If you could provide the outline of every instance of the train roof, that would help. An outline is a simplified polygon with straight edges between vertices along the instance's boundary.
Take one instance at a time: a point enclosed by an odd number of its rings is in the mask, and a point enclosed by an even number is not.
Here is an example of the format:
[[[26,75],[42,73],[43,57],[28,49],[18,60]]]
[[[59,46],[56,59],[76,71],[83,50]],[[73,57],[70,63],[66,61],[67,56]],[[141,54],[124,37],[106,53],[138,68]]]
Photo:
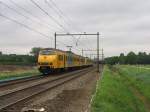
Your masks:
[[[70,53],[76,55],[78,55],[70,51],[64,51],[59,49],[51,48],[43,48],[40,50],[49,50],[61,52],[66,53]],[[79,54],[78,56],[80,56]]]
[[[67,54],[71,53],[72,54],[80,57],[90,59],[88,57],[84,57],[80,55],[74,53],[70,51],[64,51],[59,49],[51,48],[42,48],[42,50],[49,50],[56,51],[64,53],[69,53]]]
[[[61,52],[66,53],[70,53],[77,56],[85,58],[86,58],[90,59],[88,57],[84,57],[80,55],[74,53],[70,51],[64,51],[59,49],[51,48],[43,48],[40,50],[49,50]]]
[[[65,53],[67,51],[59,50],[61,49],[49,48],[43,48],[40,50],[50,50],[55,51],[64,52]]]

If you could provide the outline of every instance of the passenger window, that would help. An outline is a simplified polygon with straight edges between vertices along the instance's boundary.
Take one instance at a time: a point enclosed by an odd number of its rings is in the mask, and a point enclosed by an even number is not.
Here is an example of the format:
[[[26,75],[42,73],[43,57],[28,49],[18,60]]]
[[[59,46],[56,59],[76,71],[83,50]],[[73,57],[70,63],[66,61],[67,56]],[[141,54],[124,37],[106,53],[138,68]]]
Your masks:
[[[63,56],[61,55],[58,56],[59,61],[63,61]]]

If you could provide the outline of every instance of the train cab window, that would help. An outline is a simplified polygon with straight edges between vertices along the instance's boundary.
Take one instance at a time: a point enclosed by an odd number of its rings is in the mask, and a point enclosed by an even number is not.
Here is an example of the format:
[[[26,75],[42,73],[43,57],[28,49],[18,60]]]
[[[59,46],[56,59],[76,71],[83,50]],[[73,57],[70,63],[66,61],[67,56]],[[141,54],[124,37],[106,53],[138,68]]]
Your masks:
[[[54,51],[50,50],[42,50],[38,53],[41,55],[54,55],[56,53]]]

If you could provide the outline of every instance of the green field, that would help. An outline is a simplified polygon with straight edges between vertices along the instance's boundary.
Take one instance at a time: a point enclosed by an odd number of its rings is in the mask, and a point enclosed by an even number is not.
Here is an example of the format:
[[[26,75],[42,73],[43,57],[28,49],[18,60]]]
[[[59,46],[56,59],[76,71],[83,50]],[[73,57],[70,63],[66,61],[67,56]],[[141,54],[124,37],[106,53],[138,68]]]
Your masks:
[[[31,76],[40,75],[40,74],[37,68],[34,68],[30,70],[18,70],[9,72],[5,71],[7,72],[3,71],[5,72],[0,72],[0,80],[14,79],[17,78],[22,77],[26,77]]]
[[[92,112],[149,112],[150,110],[150,70],[148,67],[150,66],[141,66],[143,67],[135,66],[122,66],[116,65],[118,66],[108,66],[110,67],[105,66],[101,80],[98,81],[96,94],[95,95],[93,99],[92,106]]]

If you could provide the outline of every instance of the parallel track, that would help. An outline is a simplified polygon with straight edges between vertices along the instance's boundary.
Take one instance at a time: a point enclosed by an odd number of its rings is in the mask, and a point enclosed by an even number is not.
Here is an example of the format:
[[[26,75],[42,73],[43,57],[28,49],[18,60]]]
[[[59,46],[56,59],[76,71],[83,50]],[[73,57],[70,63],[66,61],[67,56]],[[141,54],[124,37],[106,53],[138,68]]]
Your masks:
[[[67,75],[62,76],[58,78],[51,80],[35,85],[29,86],[31,87],[21,89],[16,91],[14,91],[10,93],[5,94],[0,96],[0,110],[6,109],[6,108],[19,103],[19,102],[23,102],[26,101],[31,98],[42,93],[52,89],[65,83],[81,76],[84,74],[85,74],[91,71],[93,69],[91,68],[87,68],[85,69],[76,71],[71,73]]]
[[[29,77],[21,78],[13,80],[8,81],[10,80],[6,81],[0,83],[0,87],[3,87],[15,84],[20,83],[26,82],[27,81],[39,79],[45,76],[41,75],[36,75],[38,76],[33,76]]]
[[[53,73],[49,75],[41,75],[41,74],[39,74],[35,76],[31,76],[31,77],[18,78],[20,79],[8,80],[8,81],[2,81],[2,82],[0,82],[0,87],[5,87],[5,86],[8,86],[13,84],[17,84],[17,83],[23,83],[23,82],[26,82],[31,80],[36,80],[47,76],[50,76],[50,75],[60,75],[60,74],[64,74],[68,72],[62,72],[62,73]],[[68,71],[69,72],[69,71]]]
[[[12,85],[22,83],[29,81],[33,81],[36,80],[47,77],[52,76],[61,75],[72,72],[74,71],[66,71],[68,72],[54,73],[53,73],[49,75],[41,75],[39,74],[35,76],[27,77],[17,79],[11,80],[0,82],[0,88],[1,88]]]
[[[46,76],[41,75],[27,78],[19,79],[11,81],[8,81],[6,84],[6,82],[0,85],[0,96],[5,95],[3,94],[8,94],[12,92],[17,91],[21,89],[30,87],[30,85],[37,85],[39,83],[44,82],[49,80],[58,78],[63,76],[64,75],[69,74],[77,71],[71,71],[73,72],[69,71],[68,71],[66,72],[59,73],[55,73],[48,75],[44,75]]]

